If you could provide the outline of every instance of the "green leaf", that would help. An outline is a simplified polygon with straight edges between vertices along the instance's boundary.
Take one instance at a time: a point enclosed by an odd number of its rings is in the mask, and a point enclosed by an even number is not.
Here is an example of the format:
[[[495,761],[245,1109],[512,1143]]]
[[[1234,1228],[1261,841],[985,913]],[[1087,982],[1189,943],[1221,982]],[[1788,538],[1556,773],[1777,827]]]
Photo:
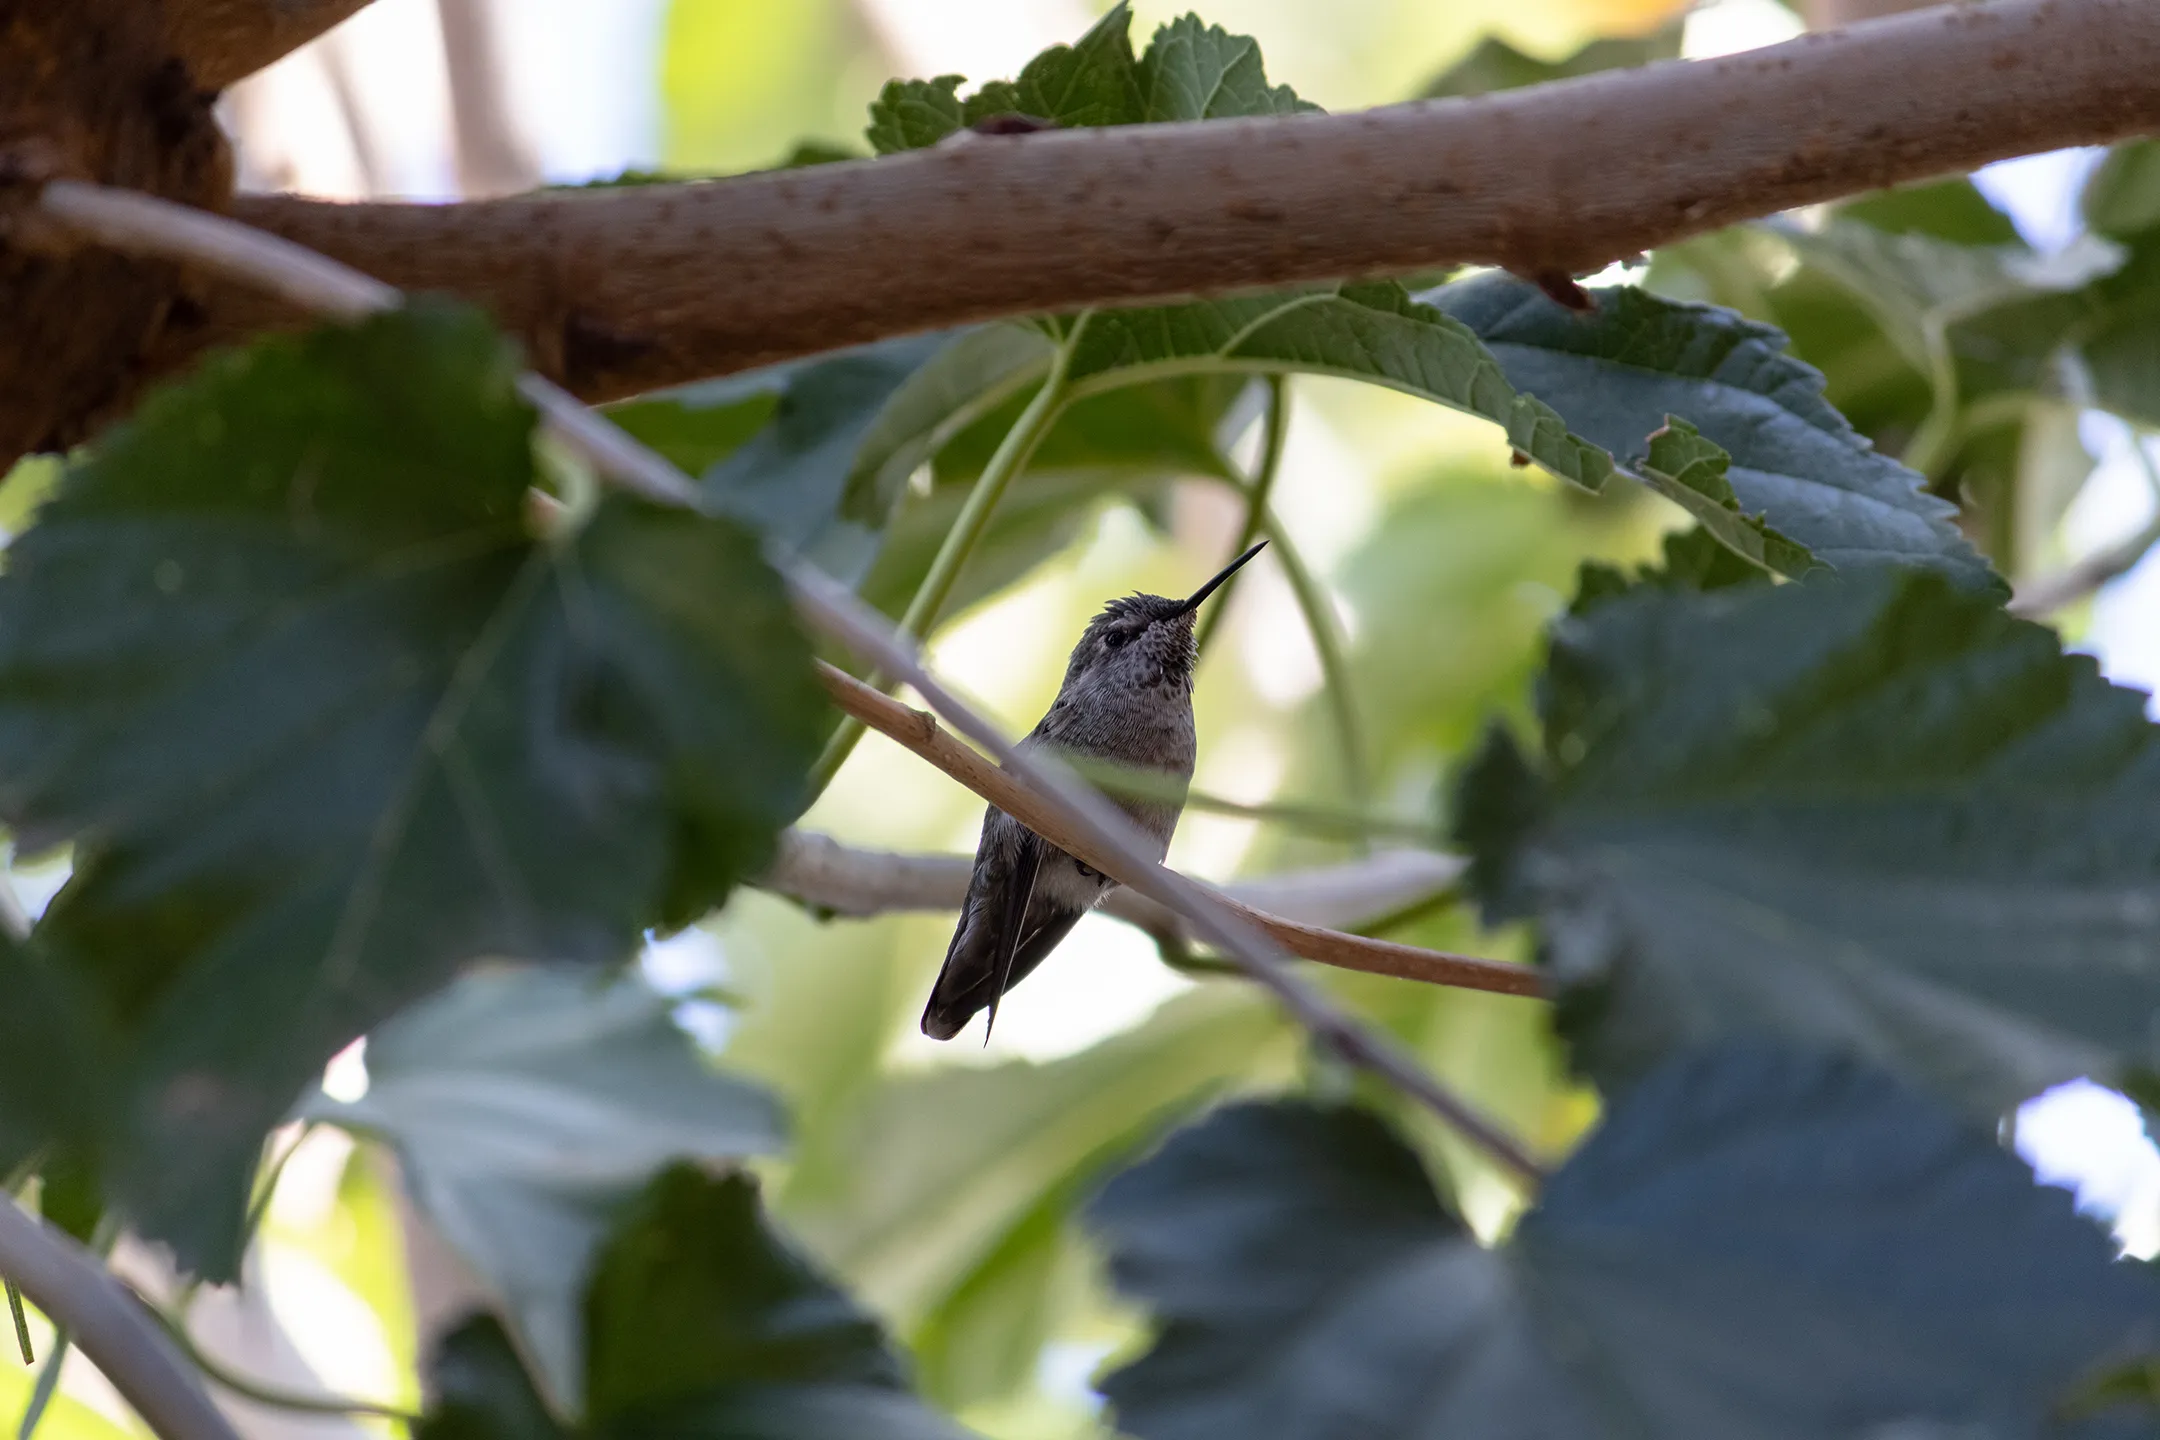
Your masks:
[[[924,1335],[927,1390],[954,1405],[997,1398],[1027,1377],[1055,1310],[1038,1279],[1060,1261],[1066,1212],[1112,1163],[1145,1147],[1164,1127],[1224,1087],[1268,1074],[1287,1080],[1295,1065],[1297,1037],[1273,1010],[1246,994],[1205,991],[1173,1001],[1138,1029],[1060,1061],[941,1072],[886,1083],[833,1145],[846,1159],[824,1183],[807,1182],[783,1211],[811,1245],[905,1333]],[[1037,1279],[1023,1288],[1000,1285],[1017,1270]]]
[[[598,1440],[774,1440],[961,1440],[963,1433],[905,1391],[899,1362],[873,1321],[804,1262],[763,1220],[754,1183],[743,1176],[712,1177],[682,1165],[657,1177],[606,1249],[587,1294],[589,1415],[576,1433]],[[446,1338],[434,1366],[436,1406],[417,1431],[418,1440],[560,1440],[569,1433],[546,1414],[497,1322],[489,1318],[469,1322]]]
[[[2013,245],[2021,239],[2013,221],[1967,178],[1959,177],[1869,193],[1838,204],[1833,212],[1840,219],[1862,223],[1889,234],[1924,234],[1963,246]]]
[[[1134,123],[1146,118],[1141,106],[1136,63],[1129,37],[1130,15],[1126,0],[1120,0],[1071,46],[1057,45],[1033,58],[1011,85],[993,84],[971,99],[966,112],[970,125],[995,114],[1016,113],[1051,121],[1065,127],[1094,127]]]
[[[1421,93],[1423,98],[1470,97],[1616,69],[1632,68],[1679,56],[1683,28],[1675,23],[1640,37],[1596,39],[1560,60],[1546,60],[1526,54],[1496,36],[1485,36],[1468,55],[1431,81]]]
[[[589,974],[522,967],[475,974],[390,1021],[368,1038],[368,1092],[355,1102],[339,1102],[318,1091],[303,1102],[297,1115],[342,1126],[393,1146],[408,1193],[496,1297],[557,1407],[574,1411],[583,1404],[583,1289],[592,1258],[623,1209],[665,1165],[680,1157],[721,1160],[777,1151],[783,1138],[778,1106],[758,1087],[712,1072],[670,1017],[669,1001],[632,978],[597,988]]]
[[[1269,86],[1259,45],[1252,37],[1233,35],[1188,13],[1161,27],[1137,66],[1142,118],[1151,123],[1317,112],[1319,107],[1300,99],[1288,85]]]
[[[2160,141],[2139,138],[2112,147],[2087,181],[2079,201],[2086,225],[2098,234],[2119,239],[2134,239],[2160,228]]]
[[[1028,469],[1010,485],[973,550],[948,604],[952,614],[1008,587],[1072,543],[1100,503],[1116,497],[1132,501],[1153,517],[1167,493],[1167,482],[1183,476],[1232,476],[1217,442],[1248,383],[1244,376],[1184,376],[1087,396],[1069,405],[1038,447]],[[859,588],[864,598],[890,614],[899,615],[922,580],[988,457],[1030,396],[1025,392],[1012,396],[938,448],[929,493],[907,495],[894,515],[878,558]]]
[[[1714,307],[1673,303],[1629,287],[1594,291],[1597,313],[1582,316],[1552,303],[1532,285],[1492,273],[1443,287],[1423,297],[1482,338],[1514,387],[1557,409],[1574,433],[1623,455],[1668,414],[1683,416],[1732,456],[1730,482],[1739,504],[1837,570],[1885,564],[1933,566],[1971,587],[2000,595],[2003,584],[1951,523],[1952,507],[1922,491],[1919,475],[1874,450],[1822,397],[1822,375],[1785,353],[1782,333]]]
[[[1704,439],[1695,427],[1676,416],[1667,416],[1665,425],[1649,437],[1649,451],[1638,470],[1649,487],[1689,512],[1707,533],[1738,555],[1770,572],[1796,578],[1817,567],[1813,556],[1802,547],[1741,510],[1728,479],[1730,456],[1720,447]]]
[[[969,341],[941,334],[907,337],[731,377],[614,408],[611,417],[689,470],[688,461],[705,460],[694,471],[712,509],[751,525],[847,584],[857,582],[875,557],[885,525],[912,461],[892,475],[890,465],[858,480],[862,452],[879,444],[888,409],[907,395],[910,380],[949,348]]]
[[[121,1030],[129,1061],[103,1148],[108,1178],[135,1226],[211,1278],[230,1275],[258,1143],[333,1052],[484,955],[604,963],[626,958],[647,926],[686,923],[766,862],[776,830],[798,811],[825,709],[783,588],[736,525],[611,496],[563,535],[535,541],[523,523],[534,416],[514,394],[515,358],[476,312],[430,303],[355,325],[262,341],[157,394],[63,483],[0,577],[0,809],[27,850],[72,840],[77,870],[40,927],[41,941]]]
[[[1035,326],[1007,323],[978,327],[955,335],[893,389],[856,443],[840,505],[842,513],[864,524],[889,522],[911,475],[971,428],[979,430],[1005,399],[1030,388],[1048,371],[1054,347]],[[1007,428],[1018,409],[1002,417]],[[991,444],[1005,432],[1001,426]]]
[[[2021,243],[1983,246],[1958,244],[1923,233],[1892,233],[1852,220],[1834,220],[1814,230],[1781,224],[1774,229],[1802,260],[1836,279],[1869,307],[1912,365],[1927,373],[1939,353],[1950,354],[1952,328],[2009,306],[2024,306],[2011,327],[1999,327],[1990,365],[2004,367],[2001,339],[2014,339],[2025,352],[2016,379],[2032,384],[2043,361],[2062,345],[2065,330],[2082,309],[2073,294],[2121,267],[2126,254],[2121,247],[2088,234],[2057,253],[2042,254]],[[2055,303],[2035,310],[2030,303],[2054,296]]]
[[[1571,434],[1561,417],[1540,400],[1517,393],[1495,358],[1468,326],[1429,305],[1418,303],[1394,281],[1337,284],[1149,310],[1105,310],[1065,323],[1073,350],[1067,376],[1076,396],[1148,380],[1198,373],[1321,373],[1376,383],[1490,419],[1502,427],[1511,446],[1560,476],[1594,491],[1613,469],[1608,451]],[[1628,444],[1656,427],[1643,426]]]
[[[108,1095],[113,1064],[95,1005],[81,993],[74,976],[53,966],[36,939],[21,943],[0,931],[0,1069],[0,1176],[10,1175],[42,1149],[92,1131]]]
[[[1122,1431],[1144,1440],[1306,1440],[1365,1433],[1424,1440],[1544,1436],[1754,1440],[1901,1434],[2039,1435],[2068,1386],[2096,1363],[2160,1332],[2160,1293],[2059,1190],[2044,1188],[1986,1132],[1967,1129],[1876,1073],[1804,1053],[1736,1046],[1678,1060],[1619,1100],[1500,1250],[1486,1250],[1441,1206],[1409,1148],[1366,1113],[1299,1103],[1228,1107],[1110,1185],[1095,1208],[1119,1287],[1150,1305],[1161,1329],[1153,1350],[1104,1382]]]
[[[963,76],[889,82],[872,105],[867,138],[880,155],[927,147],[995,116],[1015,113],[1073,128],[1284,114],[1318,110],[1287,87],[1268,84],[1258,43],[1186,15],[1159,28],[1145,55],[1136,60],[1129,38],[1130,13],[1120,0],[1077,43],[1053,47],[1032,59],[1015,82],[991,82],[964,100],[958,95]]]
[[[2139,694],[2105,684],[2089,657],[2064,655],[2052,631],[2014,618],[1931,572],[1870,571],[1779,587],[1741,587],[1703,595],[1637,590],[1556,626],[1541,701],[1544,757],[1532,768],[1499,735],[1462,783],[1459,839],[1474,852],[1472,882],[1491,918],[1535,915],[1575,1061],[1605,1081],[1625,1082],[1679,1049],[1730,1033],[1768,1034],[1859,1053],[1988,1117],[2056,1082],[2154,1060],[2150,1017],[2160,1006],[2160,909],[2143,901],[2160,881],[2160,751]]]
[[[1581,616],[1601,603],[1640,588],[1699,592],[1767,582],[1767,573],[1698,526],[1664,536],[1661,561],[1656,566],[1642,565],[1631,575],[1605,562],[1587,561],[1582,564],[1570,613]]]
[[[875,1415],[901,1423],[900,1434],[946,1436],[956,1433],[906,1397],[900,1363],[874,1322],[790,1249],[764,1222],[753,1183],[744,1177],[714,1179],[680,1167],[662,1176],[602,1259],[589,1295],[590,1401],[596,1422],[636,1433],[669,1413],[690,1418],[683,1431],[800,1440],[881,1432],[852,1428]]]
[[[966,125],[965,107],[957,91],[966,78],[955,73],[930,80],[889,80],[869,108],[870,121],[864,134],[875,154],[884,155],[932,146]]]

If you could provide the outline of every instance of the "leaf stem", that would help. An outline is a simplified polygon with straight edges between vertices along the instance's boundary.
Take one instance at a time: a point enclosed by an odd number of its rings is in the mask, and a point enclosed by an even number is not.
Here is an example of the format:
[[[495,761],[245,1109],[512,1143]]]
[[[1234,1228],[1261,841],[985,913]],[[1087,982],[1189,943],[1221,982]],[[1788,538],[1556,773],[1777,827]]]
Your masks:
[[[215,1385],[247,1400],[271,1408],[306,1414],[371,1416],[417,1425],[424,1418],[418,1413],[397,1405],[338,1395],[309,1396],[283,1390],[234,1371],[199,1348],[180,1318],[151,1306],[152,1313],[187,1358]]]
[[[39,1372],[31,1395],[18,1426],[17,1440],[32,1440],[57,1390],[65,1357],[72,1344],[72,1335],[65,1325],[56,1322],[51,1348]],[[91,1248],[99,1257],[108,1259],[118,1238],[120,1227],[117,1213],[109,1210],[101,1214],[93,1230]]]
[[[1069,399],[1066,377],[1073,345],[1085,328],[1088,317],[1084,314],[1057,347],[1042,385],[1002,439],[971,490],[898,624],[902,635],[921,641],[936,623],[972,551],[979,542],[999,500],[1025,466]],[[845,716],[811,770],[810,792],[813,799],[823,793],[864,734],[862,723]],[[868,683],[880,684],[883,677],[873,672]]]
[[[1247,503],[1245,519],[1231,555],[1241,554],[1259,537],[1285,451],[1289,414],[1286,376],[1276,372],[1265,377],[1267,400],[1262,445],[1253,476],[1246,489]],[[1234,573],[1225,583],[1201,629],[1197,642],[1203,655],[1228,613],[1231,595],[1241,576]]]
[[[6,1298],[23,1364],[27,1366],[35,1364],[36,1360],[23,1300],[20,1290],[12,1280],[6,1280],[5,1285]]]
[[[1370,804],[1371,786],[1369,762],[1343,641],[1330,599],[1304,562],[1277,516],[1270,510],[1261,511],[1261,521],[1276,563],[1280,566],[1301,613],[1321,669],[1323,687],[1337,737],[1338,756],[1343,787],[1354,808],[1362,810]]]

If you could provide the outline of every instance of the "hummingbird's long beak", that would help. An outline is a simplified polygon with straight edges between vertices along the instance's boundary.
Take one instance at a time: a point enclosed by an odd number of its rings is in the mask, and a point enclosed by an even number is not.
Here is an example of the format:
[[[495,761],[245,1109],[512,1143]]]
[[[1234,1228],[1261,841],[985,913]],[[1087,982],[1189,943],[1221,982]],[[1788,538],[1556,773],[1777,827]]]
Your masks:
[[[1258,554],[1267,544],[1267,540],[1261,540],[1253,545],[1221,570],[1187,599],[1171,618],[1188,615],[1196,611],[1203,601],[1228,579],[1232,574]]]

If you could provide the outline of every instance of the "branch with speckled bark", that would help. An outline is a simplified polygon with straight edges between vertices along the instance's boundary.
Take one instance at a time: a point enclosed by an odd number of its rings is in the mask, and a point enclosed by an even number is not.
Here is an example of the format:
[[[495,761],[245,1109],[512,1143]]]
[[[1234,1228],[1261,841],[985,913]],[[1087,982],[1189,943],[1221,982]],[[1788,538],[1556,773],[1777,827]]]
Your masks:
[[[978,137],[894,157],[689,184],[551,193],[451,207],[328,204],[285,197],[242,197],[234,215],[409,290],[445,291],[484,303],[524,341],[537,367],[588,400],[607,399],[885,336],[1011,315],[1476,263],[1529,274],[1577,273],[1746,218],[2026,154],[2160,129],[2160,7],[2147,0],[1988,0],[1900,15],[1717,60],[1661,64],[1471,99],[1413,103],[1360,112]],[[236,292],[215,304],[201,339],[232,338],[281,314]]]

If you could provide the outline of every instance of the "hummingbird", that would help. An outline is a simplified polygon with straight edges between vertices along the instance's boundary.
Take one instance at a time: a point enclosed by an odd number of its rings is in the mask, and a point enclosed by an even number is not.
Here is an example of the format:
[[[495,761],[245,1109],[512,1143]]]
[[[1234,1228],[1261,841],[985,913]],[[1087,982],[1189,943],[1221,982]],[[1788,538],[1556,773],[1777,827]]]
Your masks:
[[[1060,752],[1168,775],[1176,781],[1178,800],[1121,798],[1114,801],[1153,843],[1155,860],[1166,854],[1197,759],[1192,696],[1198,649],[1193,626],[1200,604],[1266,545],[1253,545],[1184,600],[1140,593],[1113,600],[1088,624],[1072,652],[1061,687],[1049,710],[1016,748]],[[1035,969],[1115,883],[991,805],[986,813],[960,920],[921,1020],[922,1033],[940,1041],[955,1037],[979,1009],[988,1009],[985,1044],[1002,996]]]

